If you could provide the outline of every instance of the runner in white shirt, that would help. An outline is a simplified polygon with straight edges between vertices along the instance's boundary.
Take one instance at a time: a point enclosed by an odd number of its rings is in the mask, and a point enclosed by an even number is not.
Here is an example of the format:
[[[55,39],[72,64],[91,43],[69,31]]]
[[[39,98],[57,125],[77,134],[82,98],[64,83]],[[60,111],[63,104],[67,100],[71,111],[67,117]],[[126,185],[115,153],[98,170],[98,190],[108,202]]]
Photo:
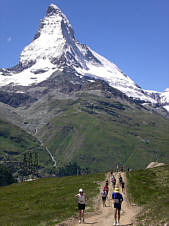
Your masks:
[[[101,191],[102,203],[103,203],[103,207],[106,207],[106,204],[107,192],[103,189],[102,193]]]
[[[84,215],[85,207],[85,203],[88,199],[88,197],[84,192],[83,194],[83,189],[81,189],[83,188],[79,189],[79,194],[75,195],[75,198],[79,199],[78,200],[79,217],[79,225],[81,222],[81,218],[84,223]]]

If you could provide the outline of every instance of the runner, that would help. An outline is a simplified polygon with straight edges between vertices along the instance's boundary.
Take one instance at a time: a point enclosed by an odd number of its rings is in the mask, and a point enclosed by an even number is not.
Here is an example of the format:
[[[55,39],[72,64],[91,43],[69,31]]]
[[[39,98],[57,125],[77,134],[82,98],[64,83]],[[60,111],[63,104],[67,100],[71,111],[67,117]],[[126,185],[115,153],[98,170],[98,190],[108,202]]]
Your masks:
[[[119,183],[121,184],[123,179],[122,178],[121,173],[119,176]]]
[[[104,189],[106,192],[108,197],[108,195],[109,189],[107,184],[106,186],[105,184]]]
[[[112,184],[113,182],[113,181],[115,177],[116,176],[112,175],[111,180]]]
[[[113,178],[111,179],[115,178],[114,173],[111,178]]]
[[[120,192],[119,194],[119,188],[116,187],[113,193],[112,194],[112,198],[114,202],[114,224],[112,225],[120,225],[120,215],[121,205],[123,200],[123,196],[122,196]],[[118,216],[118,221],[117,218],[117,214]]]
[[[78,202],[79,216],[79,225],[81,222],[81,218],[83,223],[84,223],[84,215],[85,207],[85,203],[88,199],[88,196],[87,195],[83,193],[83,189],[81,187],[79,190],[79,194],[75,195],[75,198],[78,198]]]
[[[112,180],[113,190],[115,188],[116,184],[116,180],[115,176]]]
[[[125,184],[123,180],[122,180],[121,184],[122,188],[122,192],[125,193]]]
[[[107,193],[103,188],[103,191],[101,193],[102,199],[103,207],[106,207],[106,203]]]
[[[119,172],[119,167],[117,163],[116,172]]]
[[[107,178],[106,180],[106,186],[110,185],[109,184],[109,182]]]
[[[112,176],[113,172],[113,169],[110,169],[110,173]]]

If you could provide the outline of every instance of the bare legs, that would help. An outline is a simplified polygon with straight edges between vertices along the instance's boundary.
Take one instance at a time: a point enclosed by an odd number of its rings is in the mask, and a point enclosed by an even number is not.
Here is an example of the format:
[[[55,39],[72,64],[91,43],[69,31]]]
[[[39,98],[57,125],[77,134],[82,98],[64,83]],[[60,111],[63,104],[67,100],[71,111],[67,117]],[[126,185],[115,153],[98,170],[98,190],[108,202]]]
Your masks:
[[[82,209],[83,210],[79,210],[79,223],[81,220],[81,218],[84,222],[84,210]]]
[[[117,210],[118,209],[114,208],[114,219],[116,223],[117,221]]]
[[[121,222],[120,221],[120,209],[114,208],[114,218],[115,222]],[[118,218],[118,221],[117,220]]]
[[[122,191],[125,195],[125,189],[126,188],[122,187]]]
[[[118,222],[120,222],[120,209],[118,209]]]
[[[102,199],[103,207],[106,207],[106,203],[105,205],[106,202],[106,199]]]

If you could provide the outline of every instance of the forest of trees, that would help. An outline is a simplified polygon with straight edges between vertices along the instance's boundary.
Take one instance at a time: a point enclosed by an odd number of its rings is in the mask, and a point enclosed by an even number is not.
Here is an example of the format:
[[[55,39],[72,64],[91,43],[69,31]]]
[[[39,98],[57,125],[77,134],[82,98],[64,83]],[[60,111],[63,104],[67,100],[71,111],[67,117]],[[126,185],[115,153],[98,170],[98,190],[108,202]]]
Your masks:
[[[2,165],[0,165],[0,186],[5,186],[13,183],[16,182],[13,176],[12,175],[12,174],[8,168]]]
[[[88,168],[80,168],[77,164],[76,162],[72,163],[71,162],[69,163],[68,164],[61,167],[60,166],[56,173],[56,176],[67,176],[80,175],[89,174],[90,172]]]

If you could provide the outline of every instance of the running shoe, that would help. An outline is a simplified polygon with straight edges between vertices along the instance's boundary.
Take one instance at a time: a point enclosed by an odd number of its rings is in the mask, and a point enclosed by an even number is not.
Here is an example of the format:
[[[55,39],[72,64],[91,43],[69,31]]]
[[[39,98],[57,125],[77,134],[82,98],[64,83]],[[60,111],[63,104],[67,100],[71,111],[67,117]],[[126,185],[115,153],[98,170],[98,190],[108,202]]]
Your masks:
[[[114,222],[113,226],[116,226],[116,222]]]
[[[79,224],[81,224],[81,220],[79,220]]]

